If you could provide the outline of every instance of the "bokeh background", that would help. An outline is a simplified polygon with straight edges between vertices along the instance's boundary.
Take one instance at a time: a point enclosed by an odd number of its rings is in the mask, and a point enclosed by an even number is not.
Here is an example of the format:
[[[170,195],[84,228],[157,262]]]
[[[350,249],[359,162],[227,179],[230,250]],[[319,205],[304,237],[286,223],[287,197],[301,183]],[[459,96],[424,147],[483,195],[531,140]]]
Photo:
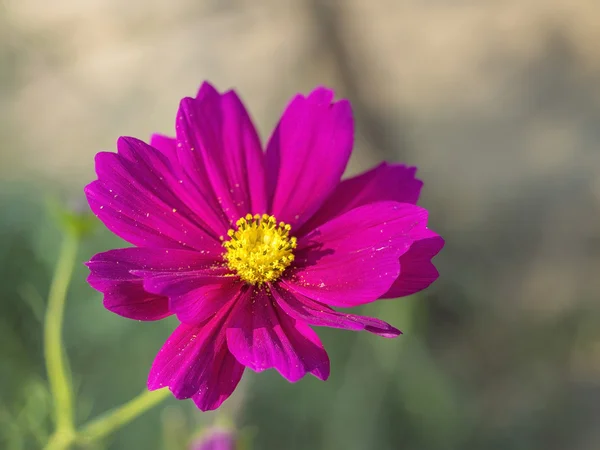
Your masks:
[[[356,173],[384,159],[416,165],[425,183],[421,203],[431,211],[430,225],[448,240],[436,262],[442,277],[420,296],[368,305],[362,312],[382,317],[405,331],[396,341],[343,331],[319,331],[332,359],[332,375],[327,384],[308,378],[293,386],[274,373],[250,374],[221,411],[254,436],[256,450],[453,450],[597,450],[600,446],[600,101],[600,4],[595,0],[261,0],[54,0],[0,0],[0,449],[37,449],[48,425],[49,401],[45,385],[40,322],[61,236],[44,205],[49,197],[59,198],[74,208],[85,208],[81,188],[93,178],[93,154],[111,149],[120,134],[144,138],[155,132],[172,133],[178,99],[194,93],[202,79],[210,80],[221,89],[235,87],[245,100],[265,140],[290,96],[323,83],[353,102],[357,123],[356,149],[348,173]],[[64,336],[76,383],[79,423],[140,393],[153,357],[175,325],[172,321],[140,323],[120,318],[103,310],[100,295],[85,284],[86,268],[79,264],[69,294]],[[106,440],[106,449],[182,449],[190,435],[217,416],[197,412],[190,402],[168,401]],[[79,252],[82,262],[98,251],[123,245],[100,226]]]

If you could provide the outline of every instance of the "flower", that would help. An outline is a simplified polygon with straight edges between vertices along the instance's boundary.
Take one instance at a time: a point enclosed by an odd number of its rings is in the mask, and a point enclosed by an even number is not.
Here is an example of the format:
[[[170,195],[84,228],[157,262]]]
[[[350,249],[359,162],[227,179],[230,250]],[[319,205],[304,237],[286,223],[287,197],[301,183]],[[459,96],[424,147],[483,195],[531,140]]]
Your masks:
[[[235,434],[231,431],[226,429],[214,428],[205,433],[192,444],[191,450],[236,450],[236,441]]]
[[[325,381],[331,372],[328,356],[311,325],[366,331],[385,337],[397,337],[401,331],[381,320],[337,311],[337,307],[344,308],[411,294],[428,287],[439,275],[430,260],[443,247],[443,239],[427,228],[427,210],[415,205],[423,182],[415,179],[415,168],[384,163],[361,175],[341,181],[353,144],[353,116],[348,100],[333,101],[333,92],[320,86],[307,96],[296,95],[286,108],[264,151],[247,111],[234,91],[221,94],[205,82],[195,98],[183,98],[176,118],[176,139],[154,134],[148,144],[131,137],[121,137],[117,143],[118,153],[98,152],[95,162],[98,179],[84,188],[90,207],[108,229],[135,246],[96,254],[88,263],[90,285],[104,294],[104,306],[112,312],[131,319],[153,321],[175,314],[180,323],[157,355],[148,377],[148,389],[169,388],[177,399],[191,398],[201,410],[215,409],[233,393],[246,367],[258,372],[273,368],[292,383],[309,373]]]

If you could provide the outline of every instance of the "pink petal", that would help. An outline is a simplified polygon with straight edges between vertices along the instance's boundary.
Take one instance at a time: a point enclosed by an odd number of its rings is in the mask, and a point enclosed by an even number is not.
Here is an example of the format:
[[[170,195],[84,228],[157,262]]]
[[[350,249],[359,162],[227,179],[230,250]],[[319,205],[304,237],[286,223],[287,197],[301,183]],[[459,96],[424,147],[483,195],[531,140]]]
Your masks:
[[[389,290],[381,297],[386,298],[396,298],[411,295],[420,291],[426,288],[434,282],[439,276],[438,272],[431,260],[443,248],[444,240],[431,230],[421,230],[413,235],[414,242],[409,249],[400,259],[400,274]]]
[[[197,263],[194,265],[182,266],[177,270],[161,270],[160,268],[148,270],[134,270],[132,273],[145,279],[145,288],[150,292],[162,295],[173,296],[181,295],[200,286],[219,283],[219,284],[237,280],[237,278],[229,275],[228,269],[220,266],[204,265]]]
[[[266,154],[268,191],[271,199],[270,211],[277,219],[286,222],[296,230],[315,213],[337,186],[346,167],[352,149],[354,128],[351,107],[346,99],[332,104],[334,92],[324,88],[318,88],[307,97],[298,94],[289,104],[269,141]]]
[[[314,331],[300,321],[295,321],[285,314],[273,301],[271,296],[265,288],[254,292],[241,299],[233,314],[232,320],[227,329],[227,342],[230,350],[240,363],[258,372],[271,368],[275,368],[287,379],[291,382],[296,382],[308,372],[321,379],[327,379],[329,375],[329,360],[327,354]]]
[[[91,208],[111,231],[135,245],[177,248],[188,247],[205,250],[220,248],[219,234],[226,230],[223,224],[219,225],[212,215],[209,207],[202,203],[202,199],[195,198],[179,183],[178,179],[171,169],[170,162],[157,150],[134,138],[120,138],[118,142],[119,154],[102,152],[96,155],[96,169],[99,179],[86,187],[85,191]]]
[[[165,155],[172,165],[178,165],[177,152],[177,143],[175,138],[173,138],[159,134],[152,134],[150,142],[150,146],[158,150]]]
[[[162,154],[138,139],[126,137],[122,137],[117,141],[118,155],[133,163],[133,167],[142,169],[135,178],[138,183],[144,180],[143,184],[156,193],[161,192],[167,203],[179,201],[181,206],[177,211],[182,212],[187,208],[199,226],[216,236],[220,236],[226,224],[219,208],[209,202],[207,198],[199,196],[190,184],[177,160],[168,160]],[[101,168],[97,166],[96,169],[98,173]]]
[[[236,359],[228,350],[222,350],[226,348],[224,344],[219,354],[218,368],[212,375],[212,384],[208,384],[205,390],[201,390],[191,398],[200,410],[205,411],[217,409],[233,392],[241,379],[245,369],[245,366],[239,363]]]
[[[390,202],[380,202],[361,206],[346,213],[317,228],[299,239],[294,268],[289,271],[282,284],[294,291],[319,302],[334,306],[354,306],[375,301],[388,290],[400,272],[399,257],[407,251],[412,243],[411,233],[416,229],[425,229],[427,220],[427,212],[422,208],[411,204]]]
[[[107,309],[119,315],[136,320],[158,320],[171,315],[168,306],[168,301],[166,297],[149,293],[143,289],[143,279],[131,274],[130,270],[140,267],[139,263],[126,257],[120,257],[121,253],[125,255],[132,249],[119,249],[97,254],[86,264],[91,269],[87,281],[92,287],[104,294],[103,303]]]
[[[214,264],[214,255],[185,250],[144,248],[126,248],[112,250],[95,255],[87,264],[90,270],[88,281],[91,286],[104,294],[104,304],[107,309],[125,317],[140,320],[158,320],[171,314],[167,297],[161,292],[152,292],[144,288],[144,273],[157,271],[170,272],[192,271],[207,268]]]
[[[105,261],[109,255],[111,263],[118,270],[125,264],[129,269],[128,277],[135,277],[136,282],[143,285],[144,291],[162,297],[169,297],[169,310],[177,315],[179,320],[190,325],[198,325],[213,315],[223,306],[241,291],[242,284],[237,277],[231,275],[229,270],[219,261],[221,254],[171,249],[130,248],[98,254]]]
[[[181,322],[189,324],[198,324],[215,314],[219,310],[230,300],[239,295],[241,288],[241,283],[238,281],[230,281],[229,283],[223,284],[210,284],[203,286],[197,288],[179,296],[174,296],[170,297],[170,308]]]
[[[300,235],[353,208],[365,204],[384,200],[388,200],[416,204],[423,183],[415,177],[416,168],[384,163],[383,164],[359,176],[343,181],[319,211],[296,233]],[[400,259],[401,270],[398,278],[388,292],[383,295],[384,298],[395,298],[413,294],[426,288],[438,278],[438,272],[430,260],[443,248],[443,239],[429,230],[420,228],[410,235],[415,241],[407,252]]]
[[[197,98],[185,98],[181,102],[177,118],[177,138],[181,146],[178,150],[180,159],[189,170],[190,177],[201,182],[205,179],[209,181],[218,200],[231,223],[248,213],[266,213],[265,178],[261,145],[253,124],[244,106],[234,91],[229,91],[222,95],[206,82],[201,88]]]
[[[303,230],[309,231],[333,218],[361,205],[382,201],[396,201],[394,202],[416,204],[423,182],[415,178],[416,168],[397,164],[384,163],[364,173],[341,182],[319,210],[303,227],[297,234],[303,234]]]
[[[244,366],[237,362],[227,347],[223,328],[235,299],[223,308],[211,319],[200,326],[193,327],[182,323],[169,338],[159,352],[152,366],[148,380],[148,389],[153,390],[168,386],[176,398],[183,399],[191,397],[199,408],[204,411],[216,409],[230,396],[242,377]]]
[[[218,260],[220,253],[216,253],[205,251],[200,252],[191,250],[155,248],[142,248],[128,247],[130,248],[115,249],[95,255],[88,264],[88,267],[92,262],[101,261],[110,262],[118,266],[125,264],[131,267],[129,271],[147,272],[151,274],[156,272],[160,273],[167,272],[186,272],[205,269],[212,267]]]
[[[311,325],[345,329],[358,331],[365,330],[383,337],[390,338],[396,337],[402,333],[399,330],[385,322],[375,318],[343,313],[336,311],[325,305],[297,293],[272,285],[271,292],[279,307],[287,314],[294,319]]]
[[[144,288],[149,292],[169,296],[169,307],[181,322],[191,325],[198,325],[213,315],[232,299],[238,296],[243,285],[237,277],[231,276],[226,269],[218,268],[209,268],[211,269],[186,272],[160,273],[134,272],[144,277]]]

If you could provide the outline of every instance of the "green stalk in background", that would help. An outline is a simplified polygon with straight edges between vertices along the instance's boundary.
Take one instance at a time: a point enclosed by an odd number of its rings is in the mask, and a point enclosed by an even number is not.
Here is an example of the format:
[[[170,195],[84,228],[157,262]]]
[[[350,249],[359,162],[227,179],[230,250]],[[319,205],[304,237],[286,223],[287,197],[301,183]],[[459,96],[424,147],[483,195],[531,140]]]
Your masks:
[[[84,425],[77,431],[75,424],[72,379],[62,341],[62,330],[67,291],[71,280],[77,256],[77,252],[82,236],[88,233],[92,226],[88,217],[80,217],[76,214],[59,211],[59,217],[65,231],[50,289],[44,323],[44,354],[50,391],[53,400],[55,429],[44,449],[49,450],[67,450],[75,444],[90,444],[107,436],[166,399],[170,393],[168,388],[152,392],[146,391],[123,405]]]
[[[170,390],[166,388],[154,391],[145,391],[128,402],[110,411],[104,415],[87,423],[77,432],[76,441],[83,444],[94,442],[99,440],[125,425],[143,413],[164,400],[170,396]]]
[[[44,329],[44,353],[50,390],[54,405],[54,417],[56,425],[55,435],[63,435],[65,439],[74,434],[74,422],[71,377],[68,372],[62,342],[62,327],[67,290],[71,279],[79,242],[79,236],[74,233],[67,233],[63,241],[49,293]],[[58,440],[58,436],[50,439]]]

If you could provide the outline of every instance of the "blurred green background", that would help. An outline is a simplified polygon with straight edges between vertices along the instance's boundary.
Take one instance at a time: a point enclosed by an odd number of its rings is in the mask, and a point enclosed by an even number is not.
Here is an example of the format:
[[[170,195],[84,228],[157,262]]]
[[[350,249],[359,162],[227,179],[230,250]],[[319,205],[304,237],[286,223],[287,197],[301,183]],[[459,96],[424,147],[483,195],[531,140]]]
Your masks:
[[[254,449],[503,450],[597,450],[600,446],[600,154],[600,4],[595,0],[508,0],[504,1],[364,0],[199,0],[85,0],[0,0],[0,449],[36,449],[48,427],[49,401],[45,385],[40,322],[61,237],[43,205],[48,197],[59,197],[74,208],[85,208],[82,187],[93,178],[93,154],[111,149],[120,134],[144,138],[155,132],[172,133],[177,104],[206,78],[222,89],[236,87],[250,109],[264,140],[290,96],[323,83],[353,101],[357,122],[356,149],[348,172],[354,174],[384,159],[416,165],[425,183],[421,203],[431,211],[430,226],[446,238],[447,245],[436,261],[442,277],[419,296],[369,305],[360,312],[378,316],[404,330],[405,335],[395,340],[336,330],[319,330],[332,360],[332,376],[326,384],[310,377],[292,386],[275,373],[247,373],[242,384],[220,412],[254,435]],[[172,321],[141,323],[120,318],[102,309],[101,296],[86,285],[86,268],[79,264],[69,293],[64,336],[75,379],[79,424],[141,392],[153,357],[176,324]],[[104,443],[106,449],[175,449],[217,415],[199,413],[190,402],[168,401],[115,434]],[[81,263],[96,252],[124,245],[101,227],[79,250]]]

